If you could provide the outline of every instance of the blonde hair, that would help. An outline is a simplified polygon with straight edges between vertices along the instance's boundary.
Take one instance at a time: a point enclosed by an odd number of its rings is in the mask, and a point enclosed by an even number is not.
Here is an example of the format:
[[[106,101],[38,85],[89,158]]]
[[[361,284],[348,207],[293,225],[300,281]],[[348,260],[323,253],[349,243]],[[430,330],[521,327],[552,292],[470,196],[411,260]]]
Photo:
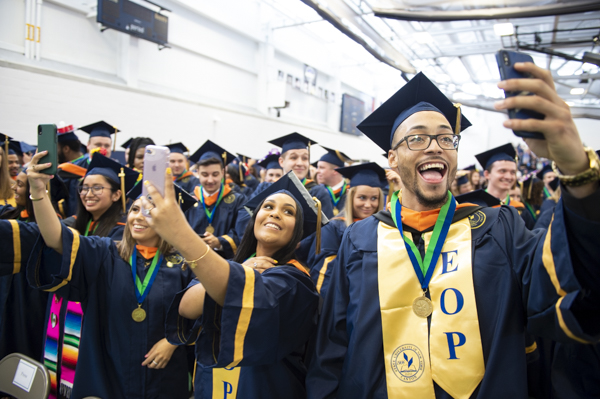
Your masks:
[[[135,241],[132,235],[130,230],[131,226],[129,220],[127,220],[123,233],[122,241],[117,242],[117,248],[122,259],[128,262],[133,253],[133,251],[137,243]],[[175,252],[174,248],[166,241],[161,238],[159,238],[158,250],[164,255],[170,254]],[[131,207],[129,212],[131,212]]]
[[[354,197],[356,192],[357,187],[351,187],[346,194],[346,199],[343,211],[345,220],[346,227],[350,226],[354,221],[353,209],[354,201]],[[382,210],[384,205],[384,197],[381,188],[378,188],[379,195],[379,199],[377,209],[374,213],[376,213]]]
[[[14,193],[12,187],[10,175],[8,169],[8,157],[4,150],[4,146],[0,146],[0,155],[2,159],[0,165],[0,199],[9,199],[13,197]]]

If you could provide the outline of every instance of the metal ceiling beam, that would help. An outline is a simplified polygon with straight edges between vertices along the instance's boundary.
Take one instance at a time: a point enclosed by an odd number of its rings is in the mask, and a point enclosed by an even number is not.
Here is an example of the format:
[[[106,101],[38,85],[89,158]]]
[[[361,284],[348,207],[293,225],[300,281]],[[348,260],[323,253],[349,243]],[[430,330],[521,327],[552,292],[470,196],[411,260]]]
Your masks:
[[[379,33],[363,20],[361,16],[341,0],[331,0],[326,4],[322,5],[316,0],[302,0],[302,2],[312,8],[322,17],[347,36],[362,46],[372,55],[377,59],[403,72],[410,73],[416,73],[416,71],[407,58],[395,48],[385,39],[381,37]]]
[[[571,114],[573,118],[585,118],[597,120],[600,120],[600,109],[591,107],[587,107],[583,106],[582,107],[574,106],[570,108]],[[505,113],[505,111],[499,111],[493,108],[493,103],[487,98],[479,99],[474,100],[460,100],[461,105],[469,107],[493,112],[500,113]],[[489,105],[484,102],[490,101]]]
[[[581,13],[600,10],[600,5],[597,0],[592,1],[585,1],[554,4],[538,6],[497,8],[475,9],[455,11],[436,11],[432,10],[422,11],[407,9],[372,7],[376,17],[390,18],[408,21],[452,21],[475,20],[489,20],[515,18],[528,18]]]

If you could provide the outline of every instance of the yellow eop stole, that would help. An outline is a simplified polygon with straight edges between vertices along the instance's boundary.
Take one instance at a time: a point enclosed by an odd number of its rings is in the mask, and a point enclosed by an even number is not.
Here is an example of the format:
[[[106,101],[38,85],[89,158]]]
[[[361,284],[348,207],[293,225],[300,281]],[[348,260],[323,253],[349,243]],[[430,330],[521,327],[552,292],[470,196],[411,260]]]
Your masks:
[[[213,374],[213,392],[212,399],[236,399],[239,378],[241,367],[231,367],[229,368],[213,368],[212,372]]]
[[[378,227],[378,282],[382,321],[382,329],[388,398],[435,398],[433,380],[454,398],[469,398],[483,377],[485,368],[474,292],[471,253],[471,231],[469,219],[465,218],[451,225],[428,288],[433,306],[430,331],[428,331],[428,319],[417,316],[413,310],[413,300],[424,294],[398,229],[381,222]],[[432,232],[424,233],[425,249],[430,243]]]

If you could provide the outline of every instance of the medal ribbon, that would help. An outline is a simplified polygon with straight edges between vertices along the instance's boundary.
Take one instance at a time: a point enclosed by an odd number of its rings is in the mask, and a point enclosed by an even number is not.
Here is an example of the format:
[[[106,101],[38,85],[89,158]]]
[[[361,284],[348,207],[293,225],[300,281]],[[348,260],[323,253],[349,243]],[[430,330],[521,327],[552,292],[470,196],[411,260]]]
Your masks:
[[[222,183],[220,187],[218,197],[214,207],[211,212],[208,210],[205,201],[202,186],[200,189],[200,202],[201,202],[206,215],[208,220],[208,225],[212,224],[212,222],[216,210],[223,197],[223,190],[224,184]]]
[[[534,209],[533,208],[528,202],[524,202],[524,204],[527,209],[535,221],[537,218],[537,216]]]
[[[148,294],[149,293],[159,269],[156,265],[162,263],[162,254],[158,250],[154,257],[151,265],[142,283],[137,275],[136,270],[137,253],[138,251],[136,247],[133,252],[130,258],[130,264],[132,268],[132,273],[137,301],[141,305]]]
[[[332,200],[334,206],[335,208],[345,193],[347,188],[347,186],[345,182],[344,182],[339,194],[339,195],[336,200],[336,196],[330,186],[326,186],[327,189]]]
[[[418,249],[412,240],[403,233],[401,214],[402,205],[398,197],[398,190],[392,195],[392,208],[391,213],[393,220],[399,231],[402,237],[408,254],[416,274],[424,291],[428,286],[449,230],[456,208],[456,203],[451,193],[448,190],[448,199],[439,212],[434,228],[430,244],[426,247],[425,259],[423,260]]]
[[[87,224],[84,236],[86,236],[87,237],[90,233],[90,228],[92,221],[91,219]],[[92,230],[91,233],[94,234],[98,226],[98,224],[96,224]]]
[[[544,187],[543,190],[545,197],[546,198],[552,197],[551,196],[551,195],[548,189],[546,188],[548,187]]]

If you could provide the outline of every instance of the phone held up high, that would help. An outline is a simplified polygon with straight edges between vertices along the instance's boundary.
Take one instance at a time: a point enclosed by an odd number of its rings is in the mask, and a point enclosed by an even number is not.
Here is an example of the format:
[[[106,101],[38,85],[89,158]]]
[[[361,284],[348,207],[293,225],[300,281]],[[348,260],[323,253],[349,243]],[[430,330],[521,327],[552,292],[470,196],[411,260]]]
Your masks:
[[[501,80],[527,78],[533,78],[530,74],[518,72],[514,68],[514,64],[518,62],[533,62],[533,58],[527,54],[511,51],[501,50],[496,53],[496,59],[499,69]],[[508,112],[510,119],[535,119],[544,120],[544,115],[534,111],[525,109],[509,109]],[[545,139],[544,134],[537,132],[517,131],[513,130],[515,135],[524,138],[541,139]],[[505,91],[505,98],[517,96],[533,95],[533,93],[522,91],[515,92]]]
[[[50,175],[55,175],[57,172],[58,161],[57,140],[57,127],[53,124],[43,124],[38,126],[38,138],[37,142],[38,148],[38,152],[47,151],[49,152],[39,160],[39,164],[47,163],[51,163],[50,167],[39,172]]]
[[[149,145],[145,149],[143,175],[144,180],[151,182],[152,184],[159,192],[163,197],[165,192],[165,175],[169,160],[168,159],[170,151],[168,147]],[[142,196],[148,196],[147,187],[143,184],[142,191]],[[143,208],[143,214],[148,217],[151,217],[149,213]]]

